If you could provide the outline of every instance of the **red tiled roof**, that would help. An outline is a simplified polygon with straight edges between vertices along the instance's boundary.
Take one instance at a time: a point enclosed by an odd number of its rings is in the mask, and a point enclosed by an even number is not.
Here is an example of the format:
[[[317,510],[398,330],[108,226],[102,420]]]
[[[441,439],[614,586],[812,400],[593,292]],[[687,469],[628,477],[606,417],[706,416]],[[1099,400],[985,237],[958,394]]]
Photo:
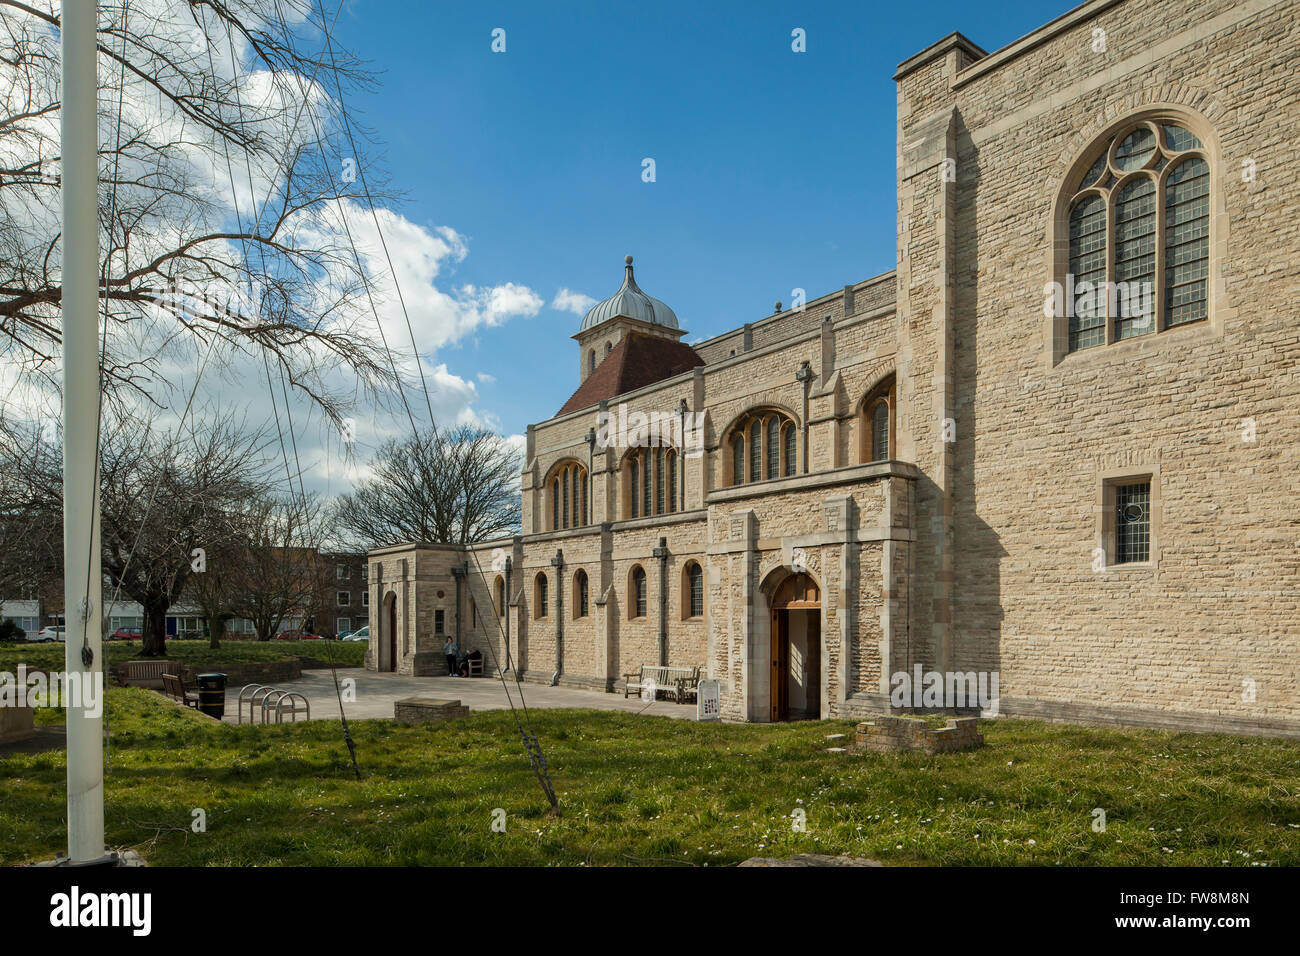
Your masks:
[[[556,414],[563,415],[657,382],[705,364],[704,360],[687,344],[665,338],[632,331],[623,337],[588,376]]]

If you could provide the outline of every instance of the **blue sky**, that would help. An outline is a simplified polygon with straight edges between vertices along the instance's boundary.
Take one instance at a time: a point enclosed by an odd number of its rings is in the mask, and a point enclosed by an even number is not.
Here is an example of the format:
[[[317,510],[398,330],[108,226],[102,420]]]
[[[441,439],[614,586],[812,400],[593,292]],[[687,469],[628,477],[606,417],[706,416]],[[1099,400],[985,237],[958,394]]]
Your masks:
[[[546,302],[535,314],[484,325],[439,347],[432,359],[479,389],[475,406],[509,435],[553,414],[577,385],[576,314],[551,307],[562,287],[599,300],[618,288],[624,254],[634,253],[641,287],[674,307],[690,339],[713,335],[768,314],[798,286],[811,298],[893,268],[895,252],[895,65],[955,28],[991,52],[1067,11],[1065,0],[1013,0],[993,5],[934,0],[905,3],[385,3],[378,0],[347,0],[336,37],[379,72],[379,89],[350,99],[349,108],[382,144],[379,160],[407,198],[398,211],[426,230],[451,229],[465,242],[465,256],[439,273],[439,287],[524,285]],[[807,53],[791,52],[791,30],[806,30]],[[491,31],[506,30],[506,53],[491,52]],[[655,159],[657,182],[642,182],[642,159]]]

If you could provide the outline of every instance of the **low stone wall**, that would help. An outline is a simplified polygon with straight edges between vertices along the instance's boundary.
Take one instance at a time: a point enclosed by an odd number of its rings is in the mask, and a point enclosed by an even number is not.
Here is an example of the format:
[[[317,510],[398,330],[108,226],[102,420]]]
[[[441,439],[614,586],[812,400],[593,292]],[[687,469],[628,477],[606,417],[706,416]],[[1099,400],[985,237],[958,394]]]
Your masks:
[[[978,718],[951,718],[943,728],[935,728],[921,718],[883,716],[857,726],[853,750],[871,752],[917,751],[929,754],[962,751],[982,746],[984,739],[978,732]]]
[[[421,697],[413,697],[394,701],[394,719],[398,722],[413,724],[426,723],[437,723],[451,718],[469,716],[469,707],[461,704],[460,700],[455,700]]]
[[[181,677],[188,683],[194,682],[198,674],[214,672],[227,674],[227,687],[236,687],[252,683],[261,684],[272,684],[300,679],[302,675],[302,664],[298,659],[290,660],[197,667],[179,664]],[[118,685],[124,685],[126,676],[126,663],[113,667],[113,675]]]

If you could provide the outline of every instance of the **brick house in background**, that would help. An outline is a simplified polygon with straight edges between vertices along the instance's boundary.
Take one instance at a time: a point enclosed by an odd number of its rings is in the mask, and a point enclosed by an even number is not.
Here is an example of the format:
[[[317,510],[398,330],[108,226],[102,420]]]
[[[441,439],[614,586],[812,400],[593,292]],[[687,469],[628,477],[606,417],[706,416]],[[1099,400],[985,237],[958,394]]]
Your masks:
[[[367,586],[368,567],[365,552],[320,552],[319,561],[323,575],[322,592],[313,612],[317,632],[331,636],[338,636],[365,626],[368,622],[369,608],[369,594]]]
[[[701,665],[722,683],[722,715],[743,720],[863,716],[891,709],[895,674],[998,674],[1000,713],[1090,722],[1300,736],[1300,571],[1295,477],[1300,437],[1300,320],[1293,306],[1300,279],[1299,74],[1286,57],[1300,46],[1300,5],[1293,0],[1091,0],[993,54],[954,32],[897,68],[897,268],[687,347],[674,310],[639,289],[629,262],[622,288],[588,313],[578,333],[579,388],[554,416],[527,429],[522,534],[467,549],[411,543],[371,551],[369,591],[376,612],[367,666],[410,673],[440,673],[435,621],[451,622],[462,641],[531,680],[611,690],[641,664]],[[704,449],[596,439],[605,413],[700,417]]]

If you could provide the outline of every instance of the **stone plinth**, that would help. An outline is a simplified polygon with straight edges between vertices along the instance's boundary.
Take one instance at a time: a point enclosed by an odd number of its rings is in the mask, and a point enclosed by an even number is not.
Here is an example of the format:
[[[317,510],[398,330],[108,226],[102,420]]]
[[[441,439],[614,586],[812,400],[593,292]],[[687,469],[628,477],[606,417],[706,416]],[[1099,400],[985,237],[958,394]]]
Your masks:
[[[425,723],[437,723],[451,718],[469,716],[469,708],[461,704],[460,700],[454,700],[424,697],[412,697],[395,701],[394,706],[394,719],[399,722],[414,724]]]
[[[978,719],[973,717],[950,719],[944,728],[933,728],[924,719],[904,717],[881,716],[857,726],[853,749],[858,751],[881,752],[915,751],[934,754],[967,750],[982,746],[984,739],[978,732]]]
[[[28,706],[5,706],[0,708],[0,743],[8,743],[30,739],[35,736],[34,719],[34,709]]]

